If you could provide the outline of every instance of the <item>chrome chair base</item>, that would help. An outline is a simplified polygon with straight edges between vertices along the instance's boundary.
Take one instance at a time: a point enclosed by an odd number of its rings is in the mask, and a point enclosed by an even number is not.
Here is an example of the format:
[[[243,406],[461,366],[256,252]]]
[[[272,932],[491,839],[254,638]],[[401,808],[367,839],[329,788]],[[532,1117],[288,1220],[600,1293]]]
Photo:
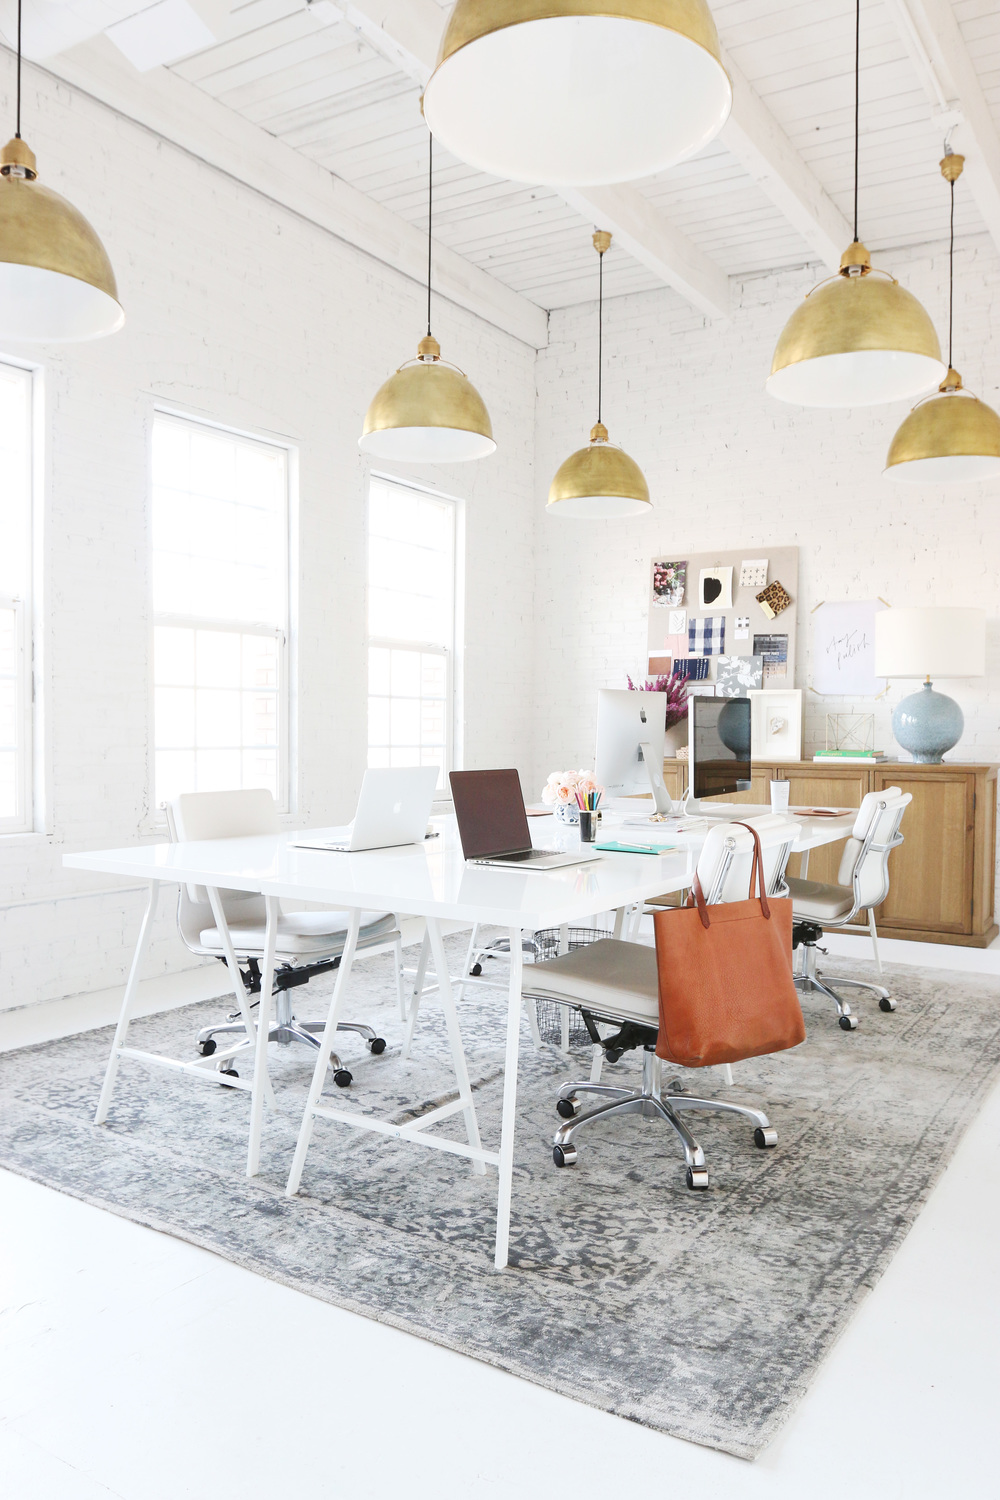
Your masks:
[[[703,1098],[681,1093],[662,1094],[662,1063],[650,1046],[643,1049],[643,1072],[641,1089],[627,1089],[599,1083],[577,1082],[564,1085],[560,1090],[555,1109],[565,1121],[554,1134],[553,1161],[559,1167],[575,1165],[578,1151],[572,1140],[585,1125],[612,1115],[634,1113],[669,1123],[680,1141],[685,1160],[687,1186],[695,1191],[709,1187],[709,1178],[703,1150],[679,1115],[685,1110],[712,1110],[744,1116],[755,1124],[754,1145],[763,1150],[777,1145],[777,1134],[763,1111],[728,1101]],[[589,1094],[603,1097],[605,1101],[580,1114],[580,1096]]]
[[[288,1046],[294,1041],[319,1049],[325,1025],[323,1021],[299,1021],[292,1012],[290,994],[286,988],[275,992],[276,1012],[268,1033],[268,1041]],[[219,1062],[219,1071],[229,1076],[239,1076],[233,1064],[240,1053],[255,1046],[255,1038],[247,1037],[243,1022],[237,1013],[226,1022],[204,1028],[198,1033],[197,1047],[202,1056],[210,1056],[217,1048],[217,1038],[241,1034],[246,1038],[243,1046],[236,1051],[226,1047],[226,1057]],[[373,1028],[363,1023],[339,1022],[336,1030],[356,1033],[364,1039],[373,1055],[381,1055],[387,1045]],[[337,1087],[348,1087],[354,1078],[335,1052],[331,1052],[330,1063]]]
[[[835,976],[826,976],[816,968],[816,944],[803,942],[801,946],[802,955],[799,971],[793,975],[796,988],[803,994],[814,992],[821,993],[833,1002],[837,1011],[839,1027],[846,1031],[857,1030],[859,1018],[852,1014],[850,1006],[836,991],[834,986],[852,988],[870,992],[878,1001],[880,1009],[884,1012],[896,1011],[897,1003],[891,996],[889,990],[880,984]]]

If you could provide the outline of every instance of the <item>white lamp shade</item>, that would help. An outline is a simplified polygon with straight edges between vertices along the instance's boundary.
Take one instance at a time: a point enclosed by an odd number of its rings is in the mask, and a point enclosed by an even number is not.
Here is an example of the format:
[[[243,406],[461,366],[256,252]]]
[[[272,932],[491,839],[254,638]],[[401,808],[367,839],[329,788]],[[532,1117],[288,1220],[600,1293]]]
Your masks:
[[[548,502],[546,508],[547,512],[562,518],[592,520],[617,519],[649,513],[652,507],[649,501],[621,495],[593,495],[570,497]]]
[[[857,408],[912,398],[926,393],[939,383],[945,368],[942,362],[918,353],[892,350],[859,350],[807,359],[788,365],[772,374],[766,382],[767,392],[777,399],[798,405],[825,408]]]
[[[446,463],[472,461],[491,455],[497,446],[494,440],[477,432],[454,428],[434,426],[420,427],[413,426],[376,430],[364,435],[359,441],[360,450],[373,457],[401,462],[430,463]]]
[[[482,34],[441,61],[424,92],[424,115],[431,132],[459,158],[488,173],[516,181],[572,185],[624,182],[655,173],[693,155],[716,136],[731,113],[732,89],[723,66],[707,47],[680,31],[624,15],[575,15],[531,19]]]
[[[879,612],[875,618],[875,674],[882,677],[925,678],[953,678],[985,675],[985,610],[972,608],[893,608]]]
[[[102,289],[76,277],[31,265],[0,262],[0,337],[25,341],[50,342],[83,342],[113,333],[123,326],[126,317],[119,303]]]

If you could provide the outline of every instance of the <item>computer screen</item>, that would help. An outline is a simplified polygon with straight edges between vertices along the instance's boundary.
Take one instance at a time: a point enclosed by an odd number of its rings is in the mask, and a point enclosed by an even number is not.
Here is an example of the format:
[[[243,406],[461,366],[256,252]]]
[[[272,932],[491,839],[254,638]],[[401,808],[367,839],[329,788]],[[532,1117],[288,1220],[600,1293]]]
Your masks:
[[[492,857],[531,849],[531,841],[519,775],[516,769],[451,772],[449,778],[464,857],[468,860]]]
[[[749,790],[751,779],[751,704],[748,698],[691,697],[688,702],[689,720],[689,768],[691,795],[698,800]]]
[[[650,790],[650,779],[640,745],[649,743],[654,765],[661,777],[664,748],[666,694],[614,689],[600,689],[598,693],[598,713],[595,764],[595,776],[609,797],[647,794]]]

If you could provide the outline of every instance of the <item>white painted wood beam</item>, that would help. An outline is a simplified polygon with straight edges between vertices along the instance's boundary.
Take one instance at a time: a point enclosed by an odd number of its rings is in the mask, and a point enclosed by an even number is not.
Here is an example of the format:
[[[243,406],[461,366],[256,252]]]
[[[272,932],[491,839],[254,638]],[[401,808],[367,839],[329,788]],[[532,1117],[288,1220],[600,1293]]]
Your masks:
[[[426,237],[414,225],[212,98],[201,89],[162,67],[139,75],[106,38],[97,37],[47,62],[47,70],[221,171],[422,285],[426,275]],[[536,349],[546,347],[548,336],[548,313],[440,243],[435,248],[435,284],[438,294]]]
[[[625,185],[571,188],[552,185],[550,189],[594,225],[612,232],[621,247],[713,320],[730,316],[729,276],[684,233],[669,223],[635,186]],[[433,70],[445,15],[435,0],[340,0],[339,9],[374,46],[423,86]],[[331,4],[333,0],[315,0],[320,7]]]
[[[727,56],[723,59],[732,81],[734,93],[733,110],[720,138],[768,197],[830,270],[839,269],[841,255],[853,238],[853,230],[780,125],[731,58]]]
[[[967,157],[964,176],[994,242],[1000,249],[1000,137],[950,0],[886,0],[886,5],[909,52],[932,109],[932,116],[942,127],[942,135],[954,128],[953,146]]]

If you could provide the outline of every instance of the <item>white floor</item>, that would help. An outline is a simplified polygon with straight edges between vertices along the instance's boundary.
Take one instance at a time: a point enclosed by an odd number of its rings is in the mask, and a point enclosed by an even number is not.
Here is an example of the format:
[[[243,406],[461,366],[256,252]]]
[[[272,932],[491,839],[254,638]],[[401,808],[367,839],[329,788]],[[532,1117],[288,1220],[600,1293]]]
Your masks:
[[[356,1500],[590,1497],[666,1494],[688,1500],[903,1500],[995,1500],[1000,1494],[1000,1461],[995,1442],[1000,1373],[1000,1087],[976,1119],[902,1249],[858,1313],[779,1439],[752,1465],[617,1420],[453,1354],[269,1283],[209,1254],[0,1172],[0,1495],[5,1500],[222,1500],[305,1495]]]

